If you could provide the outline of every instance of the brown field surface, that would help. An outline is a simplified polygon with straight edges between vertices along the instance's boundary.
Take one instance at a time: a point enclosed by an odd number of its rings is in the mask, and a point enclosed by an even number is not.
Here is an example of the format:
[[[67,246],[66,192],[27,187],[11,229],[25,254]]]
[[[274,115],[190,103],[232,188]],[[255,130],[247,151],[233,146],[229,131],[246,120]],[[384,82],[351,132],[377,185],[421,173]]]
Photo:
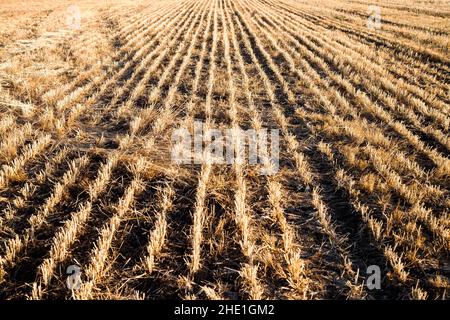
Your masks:
[[[448,1],[284,0],[100,0],[96,1],[0,0],[0,299],[450,299],[450,7]],[[171,150],[177,147],[171,136],[178,127],[193,128],[195,121],[202,121],[207,129],[279,129],[279,170],[270,176],[259,173],[271,163],[181,164],[171,160]],[[80,266],[81,285],[71,291],[66,284],[68,266]],[[381,8],[381,29],[367,27],[368,7],[373,4]],[[369,289],[367,267],[377,265],[381,272],[381,289]],[[68,8],[74,3],[80,11],[80,29],[67,24]]]

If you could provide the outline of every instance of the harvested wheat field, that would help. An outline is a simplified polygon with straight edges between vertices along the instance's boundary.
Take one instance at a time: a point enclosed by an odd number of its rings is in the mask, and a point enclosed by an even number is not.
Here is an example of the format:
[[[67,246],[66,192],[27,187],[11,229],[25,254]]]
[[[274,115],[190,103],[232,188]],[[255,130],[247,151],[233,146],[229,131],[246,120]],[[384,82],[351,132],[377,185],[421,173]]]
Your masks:
[[[450,7],[447,0],[418,1],[387,0],[373,1],[381,10],[381,25],[372,29],[368,24],[375,21],[368,16],[369,0],[289,0],[101,0],[67,1],[34,0],[30,1],[1,0],[0,11],[0,299],[449,299],[450,289],[450,46]],[[200,121],[204,129],[228,130],[232,132],[269,130],[279,133],[277,165],[266,151],[256,161],[212,162],[204,150],[193,163],[174,161],[173,150],[184,150],[183,145],[172,138],[179,127],[191,132]],[[379,281],[369,278],[379,270]]]

